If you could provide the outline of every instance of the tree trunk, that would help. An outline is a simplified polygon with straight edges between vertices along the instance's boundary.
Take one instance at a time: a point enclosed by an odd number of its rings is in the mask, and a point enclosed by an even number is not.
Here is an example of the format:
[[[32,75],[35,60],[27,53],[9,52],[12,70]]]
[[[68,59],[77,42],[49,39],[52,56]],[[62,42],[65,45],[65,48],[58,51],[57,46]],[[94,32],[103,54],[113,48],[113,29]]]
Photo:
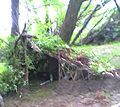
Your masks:
[[[78,14],[81,6],[84,0],[70,0],[67,11],[63,24],[60,30],[60,34],[59,34],[62,39],[67,43],[69,43],[74,30],[76,25],[77,19]]]
[[[11,10],[12,23],[11,31],[11,35],[18,35],[19,31],[19,0],[11,0],[11,8],[12,12]]]

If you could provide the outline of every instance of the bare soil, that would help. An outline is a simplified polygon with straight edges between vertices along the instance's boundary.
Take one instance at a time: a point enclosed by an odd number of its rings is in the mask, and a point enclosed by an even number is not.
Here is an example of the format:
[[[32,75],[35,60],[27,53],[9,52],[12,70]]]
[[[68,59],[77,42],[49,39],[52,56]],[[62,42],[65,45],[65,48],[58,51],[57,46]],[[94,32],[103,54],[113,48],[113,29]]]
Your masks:
[[[36,82],[32,83],[31,87],[28,88],[30,89],[24,89],[22,93],[22,96],[14,95],[11,94],[4,98],[5,102],[5,107],[120,107],[120,79],[118,78],[109,77],[109,78],[100,79],[96,80],[86,80],[70,81],[64,80],[47,84],[42,86],[39,85],[39,82]]]

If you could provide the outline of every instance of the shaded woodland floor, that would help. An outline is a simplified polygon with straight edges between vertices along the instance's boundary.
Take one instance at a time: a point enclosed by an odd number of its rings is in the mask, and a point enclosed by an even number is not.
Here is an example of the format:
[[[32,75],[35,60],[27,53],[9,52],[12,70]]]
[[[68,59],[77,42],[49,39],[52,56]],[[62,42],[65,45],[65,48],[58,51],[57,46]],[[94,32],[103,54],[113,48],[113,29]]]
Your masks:
[[[28,88],[30,89],[24,89],[23,92],[22,97],[20,98],[16,95],[11,95],[11,94],[4,98],[5,102],[5,107],[120,107],[120,106],[112,106],[120,103],[120,79],[118,78],[109,77],[105,79],[91,80],[88,81],[86,80],[70,81],[64,80],[56,82],[45,84],[47,85],[40,86],[38,81],[32,82],[31,87]]]

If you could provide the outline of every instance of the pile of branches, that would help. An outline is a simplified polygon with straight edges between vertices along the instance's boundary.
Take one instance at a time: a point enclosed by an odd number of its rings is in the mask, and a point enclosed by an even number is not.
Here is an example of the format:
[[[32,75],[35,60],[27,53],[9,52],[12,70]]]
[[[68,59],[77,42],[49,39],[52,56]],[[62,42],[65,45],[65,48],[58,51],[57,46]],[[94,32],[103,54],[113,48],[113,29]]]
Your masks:
[[[70,55],[69,56],[70,51],[68,50],[66,53],[63,49],[63,51],[61,51],[58,53],[59,67],[59,80],[64,79],[70,80],[74,80],[85,79],[85,80],[90,78],[90,77],[93,73],[89,66],[90,64],[90,60],[85,56],[81,54],[82,55],[78,55],[75,59],[73,59],[69,57]]]
[[[57,51],[59,52],[54,53],[54,54],[49,52],[43,53],[51,57],[53,57],[57,59],[58,60],[58,64],[59,70],[58,69],[59,80],[64,79],[73,80],[77,80],[82,78],[83,79],[89,79],[90,77],[93,73],[89,66],[90,65],[90,61],[88,57],[82,54],[79,55],[75,58],[71,58],[71,57],[70,53],[71,54],[73,50],[69,48],[67,49],[68,48],[61,50]],[[24,65],[19,65],[24,69],[25,79],[28,84],[28,80],[29,69],[26,58],[27,58],[27,56],[29,49],[32,49],[37,55],[37,53],[41,53],[41,51],[40,47],[35,44],[35,42],[33,42],[32,38],[34,38],[34,36],[30,35],[27,34],[25,30],[26,26],[23,30],[23,31],[19,36],[15,43],[14,48],[14,52],[15,56],[20,56],[15,52],[17,52],[17,48],[18,46],[22,46],[23,47],[22,58],[19,59],[22,60],[23,64]]]

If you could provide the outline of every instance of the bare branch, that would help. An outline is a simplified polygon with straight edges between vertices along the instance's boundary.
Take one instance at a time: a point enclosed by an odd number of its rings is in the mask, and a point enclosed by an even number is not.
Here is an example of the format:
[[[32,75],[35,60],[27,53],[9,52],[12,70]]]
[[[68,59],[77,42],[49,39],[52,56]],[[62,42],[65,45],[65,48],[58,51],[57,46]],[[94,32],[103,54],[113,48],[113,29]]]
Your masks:
[[[103,20],[103,16],[93,27],[88,34],[89,35],[94,28]]]
[[[92,0],[90,0],[88,4],[80,14],[78,17],[78,21],[80,19],[83,14],[88,8],[90,5]]]
[[[115,3],[119,12],[119,16],[120,14],[120,8],[116,0],[114,0]]]
[[[86,27],[89,22],[98,9],[99,7],[99,5],[97,5],[89,16],[85,21],[83,26],[79,31],[73,40],[71,44],[74,44],[77,39],[79,36],[83,31]]]

